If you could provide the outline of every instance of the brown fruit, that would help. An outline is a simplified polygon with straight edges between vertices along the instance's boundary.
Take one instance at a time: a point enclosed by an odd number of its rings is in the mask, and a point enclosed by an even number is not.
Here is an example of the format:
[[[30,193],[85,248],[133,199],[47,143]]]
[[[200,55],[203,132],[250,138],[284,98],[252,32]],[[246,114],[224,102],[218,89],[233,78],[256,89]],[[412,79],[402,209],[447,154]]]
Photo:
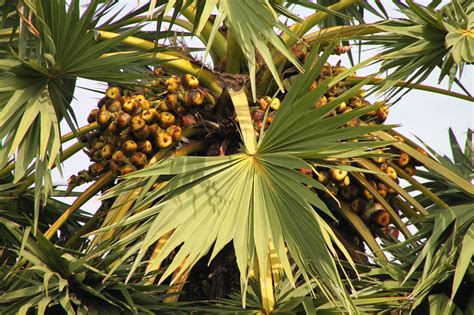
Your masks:
[[[125,164],[127,161],[127,159],[123,152],[119,150],[118,150],[114,152],[112,156],[112,161],[120,165]]]
[[[121,175],[125,175],[133,172],[137,170],[136,169],[135,166],[131,165],[124,165],[119,168],[119,171]]]
[[[331,182],[329,182],[329,183],[326,187],[331,195],[334,196],[336,196],[339,190],[339,189],[335,183]]]
[[[189,126],[197,124],[197,120],[196,119],[193,115],[189,114],[182,117],[182,125],[185,126]]]
[[[145,127],[146,124],[144,119],[140,116],[133,116],[130,120],[130,129],[133,133],[134,132],[141,130]]]
[[[355,96],[351,98],[350,103],[350,107],[357,109],[363,108],[364,107],[364,103],[361,97],[357,96]]]
[[[429,154],[423,149],[419,147],[417,147],[416,150],[420,153],[429,158],[430,158]],[[414,165],[417,166],[422,166],[423,164],[417,160],[415,158],[414,161]]]
[[[253,120],[254,122],[258,121],[262,121],[264,117],[265,113],[266,112],[260,109],[255,109],[257,110],[253,111],[252,116],[253,116]]]
[[[105,144],[101,151],[102,155],[102,158],[105,160],[107,160],[111,158],[114,152],[113,146],[109,143],[108,143],[106,144]]]
[[[141,129],[133,132],[134,136],[138,139],[140,140],[144,140],[148,138],[150,136],[151,132],[149,126],[146,126],[145,124],[144,128]]]
[[[168,112],[162,112],[160,116],[160,125],[163,127],[167,127],[175,123],[175,116],[172,114]]]
[[[152,143],[148,140],[145,140],[137,142],[138,150],[139,151],[149,156],[153,153],[153,147]]]
[[[111,171],[114,173],[118,173],[119,171],[120,165],[113,161],[111,161],[109,166]]]
[[[409,165],[405,167],[404,170],[409,176],[414,176],[416,172],[416,167],[414,166]]]
[[[337,66],[336,66],[334,70],[333,75],[336,76],[348,70],[346,67],[339,65]]]
[[[383,183],[377,183],[377,191],[381,197],[386,198],[389,192],[389,188]]]
[[[337,181],[341,181],[347,176],[348,172],[340,169],[332,168],[334,169],[330,169],[330,174],[333,180]]]
[[[102,126],[106,126],[110,122],[112,118],[112,114],[106,110],[105,109],[103,110],[99,110],[97,113],[96,120],[97,118],[97,123]]]
[[[92,164],[91,164],[88,169],[91,174],[91,175],[96,176],[104,172],[105,168],[104,164],[100,162],[96,162]]]
[[[376,118],[375,120],[377,124],[381,124],[381,123],[385,122],[388,116],[389,110],[387,106],[383,106],[379,108],[378,108],[375,113]]]
[[[165,99],[166,104],[168,108],[176,109],[179,104],[178,94],[168,94]]]
[[[326,63],[323,67],[321,71],[321,77],[327,77],[332,76],[333,71],[332,66],[328,63]]]
[[[137,151],[138,147],[135,141],[131,140],[126,140],[122,145],[122,150],[125,155],[129,156],[133,154],[133,153]]]
[[[87,118],[87,122],[90,123],[91,123],[95,122],[97,118],[97,114],[99,111],[99,109],[92,109]]]
[[[111,99],[120,99],[120,98],[122,94],[122,90],[120,87],[114,86],[110,86],[106,91],[106,96]]]
[[[195,89],[196,88],[199,86],[199,81],[197,78],[190,74],[185,74],[184,77],[184,84],[186,87]]]
[[[159,119],[159,115],[158,111],[154,108],[151,108],[146,110],[141,113],[141,116],[143,119],[147,124],[151,124],[157,122]]]
[[[339,194],[343,200],[348,202],[353,200],[353,199],[357,197],[359,190],[355,185],[349,185],[344,187],[343,187],[339,190]]]
[[[410,162],[411,158],[410,157],[406,152],[402,152],[399,157],[398,161],[398,165],[402,167],[403,167],[407,166]]]
[[[181,140],[182,132],[182,128],[176,125],[172,125],[166,129],[166,132],[172,137],[173,141],[178,142]]]
[[[150,131],[150,134],[153,134],[157,132],[160,128],[158,124],[157,123],[153,123],[153,124],[147,126],[149,131]]]
[[[122,104],[122,110],[131,115],[134,115],[140,112],[141,109],[140,108],[139,103],[135,100],[133,99],[131,99]]]
[[[135,152],[131,157],[130,159],[131,163],[137,167],[137,168],[141,168],[145,167],[148,161],[147,158],[146,154],[145,154],[141,152]]]
[[[124,129],[127,127],[128,127],[130,120],[130,115],[126,113],[119,113],[115,118],[115,122],[118,128]]]
[[[155,76],[163,76],[165,73],[161,67],[158,67],[154,69],[153,72]]]
[[[184,105],[188,107],[199,106],[203,104],[203,95],[199,90],[193,89],[195,90],[188,90],[185,95],[184,100]]]
[[[367,204],[367,203],[364,199],[360,198],[355,198],[351,203],[350,208],[354,213],[359,214],[360,214],[365,211]]]

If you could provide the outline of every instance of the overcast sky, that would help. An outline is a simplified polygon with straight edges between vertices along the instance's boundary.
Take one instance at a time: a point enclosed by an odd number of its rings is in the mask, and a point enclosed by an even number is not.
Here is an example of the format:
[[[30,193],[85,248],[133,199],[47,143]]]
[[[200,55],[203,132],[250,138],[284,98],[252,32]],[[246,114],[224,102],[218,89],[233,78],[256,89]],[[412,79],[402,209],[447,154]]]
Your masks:
[[[391,108],[389,117],[386,123],[393,124],[398,124],[402,126],[397,130],[416,141],[414,134],[439,152],[450,156],[450,150],[447,131],[449,127],[453,128],[463,147],[466,137],[465,133],[468,127],[472,128],[474,119],[473,104],[469,102],[446,96],[422,91],[412,90],[399,102]],[[89,111],[94,108],[101,95],[91,92],[80,87],[105,90],[106,84],[83,80],[78,80],[73,107],[80,125],[84,125]],[[82,152],[64,163],[64,179],[55,172],[54,181],[64,183],[69,177],[82,169],[86,169],[90,163],[88,157]],[[473,75],[472,66],[465,69],[462,79],[463,84],[473,93]],[[423,84],[447,88],[447,83],[437,84],[439,72],[435,71]],[[127,5],[125,11],[134,7],[140,2],[136,0],[120,1],[120,4]],[[384,1],[384,5],[388,8],[389,15],[393,16],[397,14],[390,1]],[[330,63],[334,63],[341,59],[346,66],[350,64],[345,57],[333,56]],[[95,201],[85,207],[93,211],[99,206],[99,201]],[[369,68],[359,72],[358,75],[364,75],[374,72],[377,68]],[[296,13],[303,17],[312,12],[299,9]],[[362,54],[362,60],[374,52],[369,51]],[[62,126],[63,133],[69,129],[63,121]],[[192,45],[198,46],[200,42],[196,39],[192,41]],[[425,5],[431,1],[416,1]],[[454,85],[453,90],[460,92],[458,87]],[[83,185],[80,190],[85,189],[87,185]],[[357,54],[357,48],[353,53]]]

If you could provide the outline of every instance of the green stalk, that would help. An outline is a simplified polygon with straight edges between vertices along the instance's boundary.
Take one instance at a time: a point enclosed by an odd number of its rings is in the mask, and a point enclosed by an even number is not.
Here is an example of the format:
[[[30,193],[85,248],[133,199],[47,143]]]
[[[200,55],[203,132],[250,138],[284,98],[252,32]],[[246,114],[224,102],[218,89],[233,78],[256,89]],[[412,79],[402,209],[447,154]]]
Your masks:
[[[443,89],[425,85],[420,84],[410,83],[399,80],[394,86],[400,87],[404,87],[414,89],[431,92],[439,94],[446,95],[465,100],[472,102],[474,102],[474,98],[466,95]],[[345,82],[356,84],[368,78],[366,77],[348,77]],[[370,85],[377,85],[385,79],[383,78],[374,78],[366,84]]]
[[[222,91],[223,83],[219,83],[219,79],[217,75],[201,66],[193,63],[184,57],[181,57],[167,53],[159,52],[155,52],[143,57],[146,58],[157,60],[163,65],[180,73],[188,73],[198,77],[201,83],[219,95]],[[122,41],[123,44],[142,50],[151,50],[155,48],[155,43],[135,37],[129,36]],[[119,34],[110,32],[100,31],[99,32],[101,39],[110,39],[119,36]]]
[[[227,54],[225,62],[225,72],[228,73],[236,74],[240,73],[241,68],[241,64],[243,56],[242,52],[237,41],[236,41],[234,36],[229,32],[227,36],[228,36],[228,45]]]
[[[300,38],[307,32],[323,20],[330,16],[331,14],[325,12],[319,11],[305,18],[301,24],[296,24],[290,27],[290,30],[295,33],[296,37],[283,33],[281,36],[287,47],[291,47],[295,45]],[[341,0],[341,1],[328,7],[328,9],[339,12],[340,11],[359,2],[359,0]]]

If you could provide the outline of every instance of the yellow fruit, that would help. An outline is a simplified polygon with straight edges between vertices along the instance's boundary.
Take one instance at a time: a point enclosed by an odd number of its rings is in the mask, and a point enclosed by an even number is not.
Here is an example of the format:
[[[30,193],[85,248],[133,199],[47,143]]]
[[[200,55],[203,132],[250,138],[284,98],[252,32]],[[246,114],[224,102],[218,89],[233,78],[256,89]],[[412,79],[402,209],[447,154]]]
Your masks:
[[[130,115],[126,113],[119,113],[115,118],[115,122],[118,128],[124,129],[129,125],[130,119]]]
[[[112,145],[108,143],[109,144],[104,145],[104,148],[103,146],[101,151],[102,155],[102,158],[105,160],[107,160],[111,158],[114,152],[113,150],[113,146]]]
[[[158,68],[155,68],[153,72],[155,76],[163,76],[165,74],[162,68],[160,67],[156,67]]]
[[[162,130],[161,132],[160,130],[156,136],[156,140],[155,140],[158,147],[162,149],[164,148],[168,148],[172,144],[173,140],[171,136],[167,132]]]
[[[145,167],[148,161],[146,154],[145,154],[141,152],[135,152],[131,157],[130,159],[131,163],[137,167],[137,168],[141,168]]]
[[[263,96],[265,97],[258,99],[258,103],[260,107],[261,110],[265,111],[270,104],[271,102],[271,97],[267,96]]]
[[[388,176],[394,180],[397,180],[398,178],[397,174],[395,169],[389,166],[387,166],[387,167],[384,171],[384,172],[389,175]]]
[[[184,99],[184,103],[187,107],[198,106],[202,105],[203,103],[203,97],[202,93],[198,90],[189,90],[185,95]]]
[[[272,99],[270,103],[270,106],[272,110],[276,111],[280,108],[281,104],[281,103],[279,99],[275,97],[275,98]]]
[[[120,165],[125,164],[127,161],[127,159],[122,151],[118,150],[113,153],[112,158],[113,162],[114,162]]]
[[[139,140],[144,140],[148,138],[150,136],[151,132],[149,126],[147,126],[145,125],[142,129],[135,131],[133,131],[134,136]]]
[[[140,107],[138,102],[134,99],[131,99],[123,103],[122,107],[123,111],[131,115],[134,115],[140,112]]]
[[[125,175],[133,172],[137,170],[136,169],[135,166],[131,165],[124,165],[119,168],[119,171],[121,175]]]
[[[106,126],[111,121],[112,117],[111,113],[104,109],[98,111],[96,117],[97,123],[102,126]]]
[[[346,109],[347,108],[348,108],[345,102],[341,102],[336,108],[336,112],[339,113],[343,113]]]
[[[181,140],[182,132],[182,128],[176,125],[172,125],[166,129],[166,132],[172,137],[173,141],[178,142]]]
[[[151,124],[157,122],[159,119],[159,115],[158,111],[154,108],[151,108],[146,110],[141,113],[141,116],[143,119],[147,124]]]
[[[184,77],[184,83],[186,87],[193,88],[193,89],[198,87],[199,85],[199,81],[197,78],[190,74],[185,74]]]
[[[137,142],[138,150],[139,151],[149,156],[153,153],[153,147],[152,143],[148,140],[145,140]]]
[[[318,170],[317,179],[321,184],[326,185],[329,181],[329,173],[327,171],[323,170]]]
[[[178,90],[181,84],[181,80],[178,76],[174,75],[173,75],[166,80],[165,83],[167,87],[167,91],[170,92],[174,92]]]
[[[162,112],[160,116],[160,125],[163,127],[167,127],[173,124],[174,124],[175,120],[175,116],[172,114],[168,112]]]
[[[120,87],[114,86],[110,86],[106,91],[106,96],[111,99],[118,99],[120,98],[122,93],[122,89]]]
[[[130,129],[133,133],[134,132],[141,130],[145,127],[146,124],[144,119],[140,116],[133,116],[130,120]]]
[[[406,152],[402,152],[399,157],[398,162],[398,166],[399,164],[402,168],[403,167],[407,166],[410,162],[411,158],[410,157]]]
[[[333,180],[337,181],[341,181],[347,176],[348,172],[340,169],[332,168],[334,169],[330,169],[330,174],[333,179]]]
[[[118,112],[120,111],[122,107],[121,108],[121,103],[119,100],[115,99],[113,99],[106,103],[106,105],[105,105],[107,110],[112,113]]]
[[[317,102],[315,105],[316,109],[317,108],[321,107],[327,104],[328,102],[328,101],[327,97],[323,95]]]

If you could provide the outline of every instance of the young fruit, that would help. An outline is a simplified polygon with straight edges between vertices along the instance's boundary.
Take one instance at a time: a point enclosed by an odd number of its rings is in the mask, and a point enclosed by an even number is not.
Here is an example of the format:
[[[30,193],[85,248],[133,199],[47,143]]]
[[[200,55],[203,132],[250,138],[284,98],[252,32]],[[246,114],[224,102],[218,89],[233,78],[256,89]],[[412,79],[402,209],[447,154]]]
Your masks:
[[[168,94],[165,99],[166,104],[168,108],[172,108],[173,109],[177,108],[179,100],[178,99],[178,95],[176,94]]]
[[[115,118],[115,122],[118,128],[119,127],[120,129],[124,129],[129,125],[130,119],[130,115],[126,113],[119,113]]]
[[[339,113],[341,113],[346,112],[344,111],[348,108],[345,102],[341,102],[336,108],[336,112]]]
[[[383,183],[377,183],[377,191],[381,197],[386,198],[389,192],[389,188]]]
[[[105,168],[104,164],[100,162],[96,162],[92,164],[91,164],[88,169],[91,174],[91,175],[95,176],[99,175],[104,172]]]
[[[316,108],[322,107],[323,106],[327,104],[328,102],[328,101],[327,97],[323,95],[317,102],[314,106]]]
[[[102,158],[105,160],[109,160],[112,156],[114,152],[113,146],[109,143],[106,143],[108,144],[105,144],[101,151],[102,155]]]
[[[127,161],[127,159],[123,152],[119,150],[118,150],[114,152],[112,156],[112,161],[119,165],[122,165],[126,163]]]
[[[160,125],[163,127],[167,127],[173,124],[174,124],[175,120],[175,116],[172,114],[168,112],[162,112],[160,116]]]
[[[353,185],[350,185],[343,187],[339,190],[339,194],[343,200],[349,202],[353,200],[353,199],[357,197],[359,189],[355,186]]]
[[[147,158],[146,154],[145,154],[141,152],[136,152],[131,156],[130,160],[133,165],[140,169],[141,168],[145,167],[148,161]]]
[[[330,169],[330,174],[333,180],[337,181],[341,181],[347,176],[348,172],[340,169],[332,168],[334,169]]]
[[[137,170],[136,169],[135,166],[131,165],[124,165],[119,168],[119,171],[121,175],[125,175],[133,172]]]
[[[96,120],[97,118],[97,123],[102,126],[106,126],[110,122],[112,118],[112,114],[106,110],[104,108],[103,110],[99,110],[97,113]]]
[[[414,176],[416,172],[416,167],[414,166],[409,165],[407,166],[403,169],[409,176]]]
[[[199,81],[197,78],[190,74],[185,74],[184,77],[184,84],[186,87],[194,89],[198,87],[199,85]]]
[[[160,128],[158,124],[157,123],[153,123],[153,124],[147,126],[148,130],[149,130],[150,134],[153,134],[157,132]]]
[[[387,166],[384,171],[389,177],[396,181],[397,181],[398,177],[395,169],[389,166]]]
[[[151,124],[157,122],[159,119],[159,115],[158,111],[154,108],[149,108],[151,109],[144,110],[141,114],[141,116],[146,123],[147,124]]]
[[[281,101],[277,98],[276,97],[272,99],[270,103],[270,106],[272,110],[276,111],[280,108],[281,104]]]
[[[347,176],[342,179],[344,180],[342,180],[337,183],[339,187],[346,187],[350,185],[350,178],[351,177]]]
[[[107,110],[112,113],[118,112],[122,109],[120,100],[114,99],[106,103],[106,105],[105,105]]]
[[[140,112],[141,109],[140,108],[139,104],[136,100],[132,99],[131,99],[123,103],[122,107],[123,111],[131,115],[134,115]]]
[[[138,147],[135,141],[131,140],[126,140],[122,145],[122,150],[125,155],[129,156],[133,154],[133,153],[137,151]]]
[[[203,105],[203,97],[202,93],[198,90],[194,90],[188,90],[186,94],[185,93],[184,102],[185,106],[190,107]]]
[[[144,140],[148,138],[150,136],[151,132],[149,126],[145,125],[144,128],[141,129],[136,131],[133,131],[133,135],[139,140]]]
[[[258,99],[258,103],[259,105],[261,110],[265,111],[270,104],[272,99],[268,96],[264,96],[263,98]]]
[[[162,149],[171,146],[171,145],[173,141],[172,137],[167,132],[162,130],[163,131],[159,131],[157,135],[155,140],[158,147]]]
[[[130,129],[133,133],[134,132],[141,130],[145,127],[146,124],[144,119],[140,116],[133,116],[130,120]]]
[[[92,109],[87,118],[87,122],[90,123],[91,123],[95,122],[97,118],[97,114],[99,111],[99,109]]]
[[[181,84],[181,80],[178,76],[174,75],[170,76],[165,82],[167,89],[168,92],[174,92],[178,90]]]
[[[403,167],[407,166],[410,162],[411,158],[410,157],[406,152],[402,152],[399,157],[398,161],[398,165],[402,167]]]
[[[153,147],[152,143],[148,140],[145,140],[137,142],[138,150],[139,151],[149,156],[153,153]]]
[[[110,86],[106,91],[106,96],[111,99],[120,99],[120,98],[122,94],[122,90],[120,87],[114,86]]]
[[[262,121],[264,117],[265,113],[266,112],[260,109],[255,109],[257,110],[254,110],[252,114],[253,118],[254,123],[255,122],[258,121]]]
[[[162,68],[160,67],[158,67],[153,70],[153,74],[156,76],[163,76],[165,74]]]
[[[375,113],[376,118],[375,120],[377,124],[379,124],[384,123],[388,116],[389,110],[387,106],[383,106],[379,108],[378,108]]]
[[[181,140],[182,132],[182,130],[180,126],[174,125],[172,125],[166,129],[166,132],[172,137],[173,141],[178,142]]]

